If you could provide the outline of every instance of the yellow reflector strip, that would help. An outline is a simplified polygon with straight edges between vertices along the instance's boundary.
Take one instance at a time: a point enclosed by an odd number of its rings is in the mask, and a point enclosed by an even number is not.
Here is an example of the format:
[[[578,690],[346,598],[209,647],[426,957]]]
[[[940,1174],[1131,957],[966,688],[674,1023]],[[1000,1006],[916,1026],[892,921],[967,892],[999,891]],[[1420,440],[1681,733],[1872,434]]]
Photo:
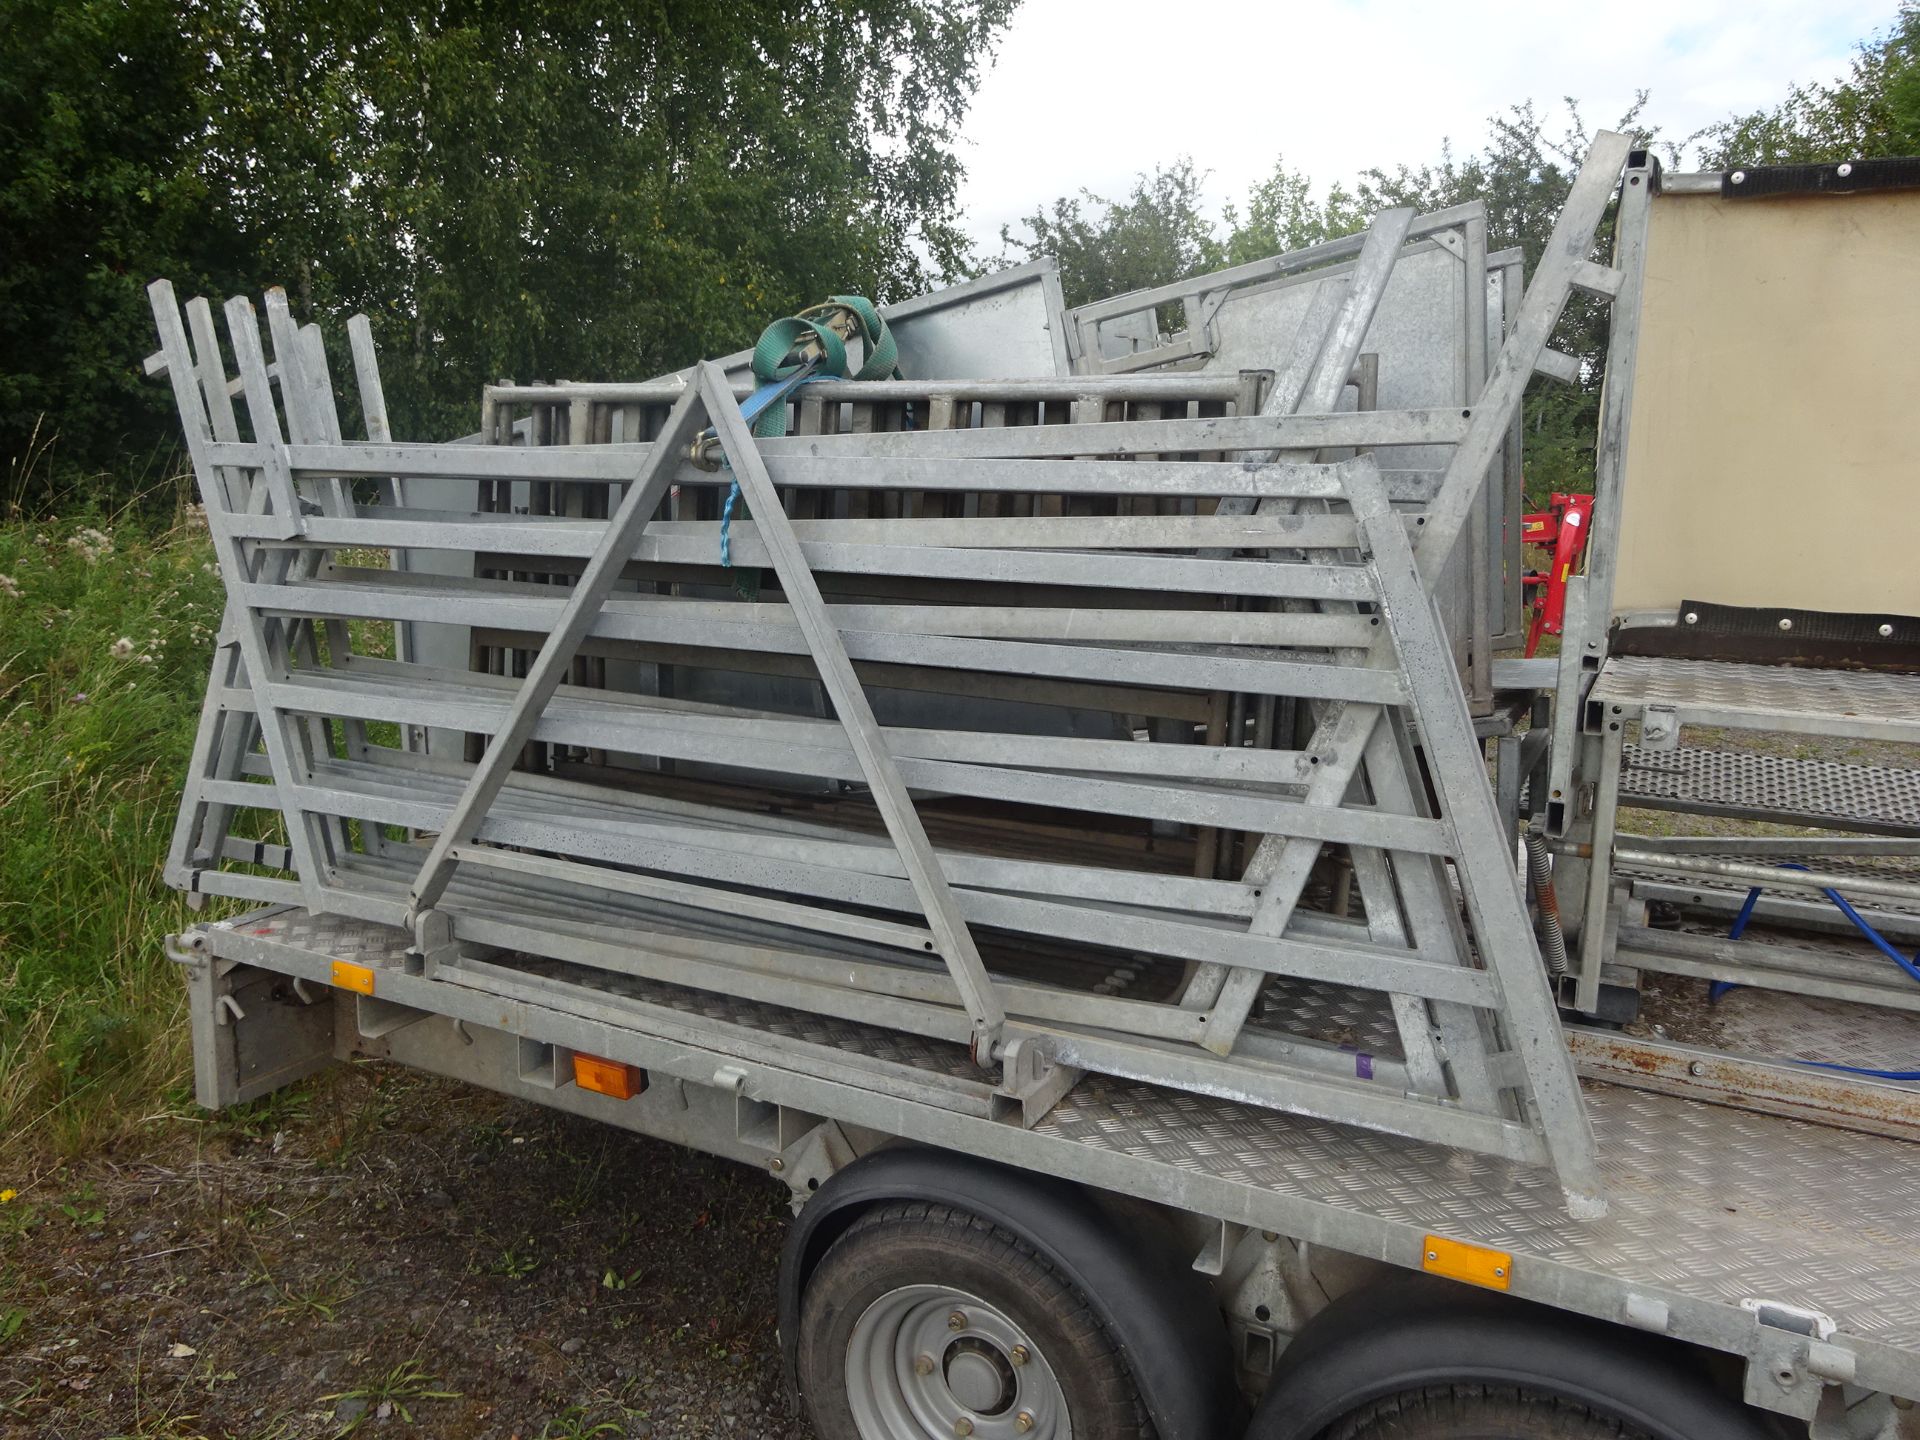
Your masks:
[[[336,987],[369,996],[373,995],[375,986],[375,972],[371,967],[334,959],[331,963],[331,983]]]
[[[1423,1249],[1423,1270],[1496,1290],[1507,1290],[1511,1284],[1512,1254],[1430,1234],[1425,1237]]]
[[[646,1089],[646,1072],[632,1065],[575,1051],[573,1058],[575,1084],[580,1088],[621,1100],[629,1100]]]

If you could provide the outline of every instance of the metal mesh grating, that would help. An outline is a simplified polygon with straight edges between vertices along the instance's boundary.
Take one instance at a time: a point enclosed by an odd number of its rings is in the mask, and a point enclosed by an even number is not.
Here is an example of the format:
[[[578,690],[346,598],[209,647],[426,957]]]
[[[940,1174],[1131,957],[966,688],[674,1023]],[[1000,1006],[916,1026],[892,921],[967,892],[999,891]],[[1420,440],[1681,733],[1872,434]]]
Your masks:
[[[1920,768],[1858,764],[1686,747],[1660,752],[1629,744],[1623,748],[1621,803],[1702,813],[1736,813],[1848,829],[1920,833]]]
[[[1787,721],[1778,728],[1795,728],[1790,721],[1813,721],[1829,733],[1845,733],[1855,727],[1903,732],[1920,741],[1920,676],[1807,669],[1649,657],[1613,656],[1606,662],[1590,696],[1595,703],[1656,704],[1696,711],[1735,712],[1757,724],[1767,720]]]

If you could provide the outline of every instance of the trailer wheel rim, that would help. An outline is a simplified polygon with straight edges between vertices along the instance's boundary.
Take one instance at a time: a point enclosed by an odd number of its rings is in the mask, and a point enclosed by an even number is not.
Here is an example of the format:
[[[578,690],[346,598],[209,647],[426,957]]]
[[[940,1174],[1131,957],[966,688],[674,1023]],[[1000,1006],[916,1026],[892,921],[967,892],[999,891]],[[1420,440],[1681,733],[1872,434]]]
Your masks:
[[[869,1304],[849,1335],[846,1358],[847,1395],[861,1440],[952,1440],[955,1436],[984,1440],[1071,1440],[1072,1430],[1065,1397],[1055,1373],[1031,1335],[999,1308],[968,1292],[945,1286],[913,1285],[889,1291]]]

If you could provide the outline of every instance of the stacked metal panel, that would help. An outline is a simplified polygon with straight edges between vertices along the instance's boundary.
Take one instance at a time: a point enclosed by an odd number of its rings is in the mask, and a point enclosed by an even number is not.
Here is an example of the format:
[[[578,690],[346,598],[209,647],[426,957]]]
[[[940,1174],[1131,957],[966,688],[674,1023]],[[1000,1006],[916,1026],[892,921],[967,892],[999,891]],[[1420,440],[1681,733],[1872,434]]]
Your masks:
[[[1518,251],[1488,253],[1485,205],[1476,201],[1417,218],[1335,407],[1342,410],[1399,409],[1472,403],[1518,310],[1522,287]],[[1081,306],[1066,315],[1069,343],[1077,370],[1086,374],[1197,372],[1224,374],[1280,367],[1323,290],[1347,284],[1361,240],[1357,236]],[[1437,585],[1440,604],[1475,712],[1493,704],[1492,655],[1520,643],[1520,531],[1522,438],[1517,424],[1495,462],[1500,478],[1476,507],[1467,542]],[[1437,478],[1449,461],[1444,448],[1402,450],[1393,463]],[[1572,359],[1547,351],[1541,368],[1565,379],[1577,373]],[[1183,328],[1165,334],[1160,319],[1175,315]]]
[[[401,445],[386,438],[372,348],[352,332],[366,440],[344,441],[317,331],[294,326],[278,291],[267,297],[271,366],[249,301],[228,301],[224,347],[209,306],[153,287],[162,341],[231,601],[169,874],[178,884],[410,927],[423,971],[450,984],[500,987],[495,957],[513,952],[881,1025],[952,1044],[997,1083],[997,1115],[1028,1123],[1089,1068],[1440,1141],[1556,1170],[1576,1204],[1599,1203],[1591,1140],[1434,595],[1572,286],[1605,289],[1619,277],[1582,259],[1625,156],[1625,139],[1602,136],[1474,404],[1341,410],[1364,341],[1410,249],[1411,212],[1378,216],[1344,274],[1318,289],[1271,374],[819,383],[798,393],[786,438],[751,438],[727,371],[711,363],[659,385],[491,392],[485,444]],[[1329,1029],[1313,987],[1372,998],[1397,1044],[1362,1052]],[[420,654],[425,626],[468,631],[464,664]],[[279,819],[284,845],[232,821],[240,812]],[[390,624],[404,636],[392,659],[365,650]],[[426,487],[452,487],[470,503],[423,507]]]

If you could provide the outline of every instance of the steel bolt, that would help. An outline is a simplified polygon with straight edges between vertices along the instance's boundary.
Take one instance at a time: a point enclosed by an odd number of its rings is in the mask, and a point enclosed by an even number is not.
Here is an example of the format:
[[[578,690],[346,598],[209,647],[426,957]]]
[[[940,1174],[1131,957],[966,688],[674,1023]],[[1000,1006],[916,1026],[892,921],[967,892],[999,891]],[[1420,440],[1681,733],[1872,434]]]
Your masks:
[[[1013,1423],[1016,1431],[1023,1433],[1032,1429],[1035,1423],[1034,1417],[1030,1412],[1022,1410],[1016,1416]]]
[[[1894,632],[1894,627],[1889,623],[1883,623],[1878,628],[1878,634],[1883,638],[1891,637]]]
[[[927,1354],[921,1354],[914,1360],[914,1369],[916,1374],[923,1377],[931,1374],[936,1366],[933,1357]]]
[[[1737,185],[1744,183],[1746,176],[1745,172],[1736,170],[1730,177],[1732,183]]]
[[[1697,624],[1699,620],[1698,612],[1689,611],[1684,615],[1685,623],[1690,625]]]
[[[1793,623],[1790,618],[1783,618],[1778,623],[1778,627],[1782,632],[1791,631],[1793,627]]]
[[[970,1437],[974,1432],[973,1422],[969,1418],[962,1416],[954,1422],[954,1431],[957,1437]]]
[[[1016,1344],[1010,1351],[1010,1359],[1015,1366],[1021,1366],[1027,1363],[1029,1357],[1029,1352],[1025,1346]]]
[[[1703,1062],[1697,1060],[1690,1063],[1688,1069],[1690,1075],[1696,1077],[1702,1076],[1706,1073],[1706,1068]]]
[[[1843,178],[1850,176],[1853,168],[1850,163],[1841,163],[1837,168],[1837,174]]]
[[[961,1311],[955,1310],[948,1316],[948,1326],[951,1331],[960,1331],[966,1329],[968,1325],[967,1316]]]
[[[776,1173],[784,1170],[785,1166],[784,1160],[780,1157],[776,1156],[769,1160],[769,1168]]]

